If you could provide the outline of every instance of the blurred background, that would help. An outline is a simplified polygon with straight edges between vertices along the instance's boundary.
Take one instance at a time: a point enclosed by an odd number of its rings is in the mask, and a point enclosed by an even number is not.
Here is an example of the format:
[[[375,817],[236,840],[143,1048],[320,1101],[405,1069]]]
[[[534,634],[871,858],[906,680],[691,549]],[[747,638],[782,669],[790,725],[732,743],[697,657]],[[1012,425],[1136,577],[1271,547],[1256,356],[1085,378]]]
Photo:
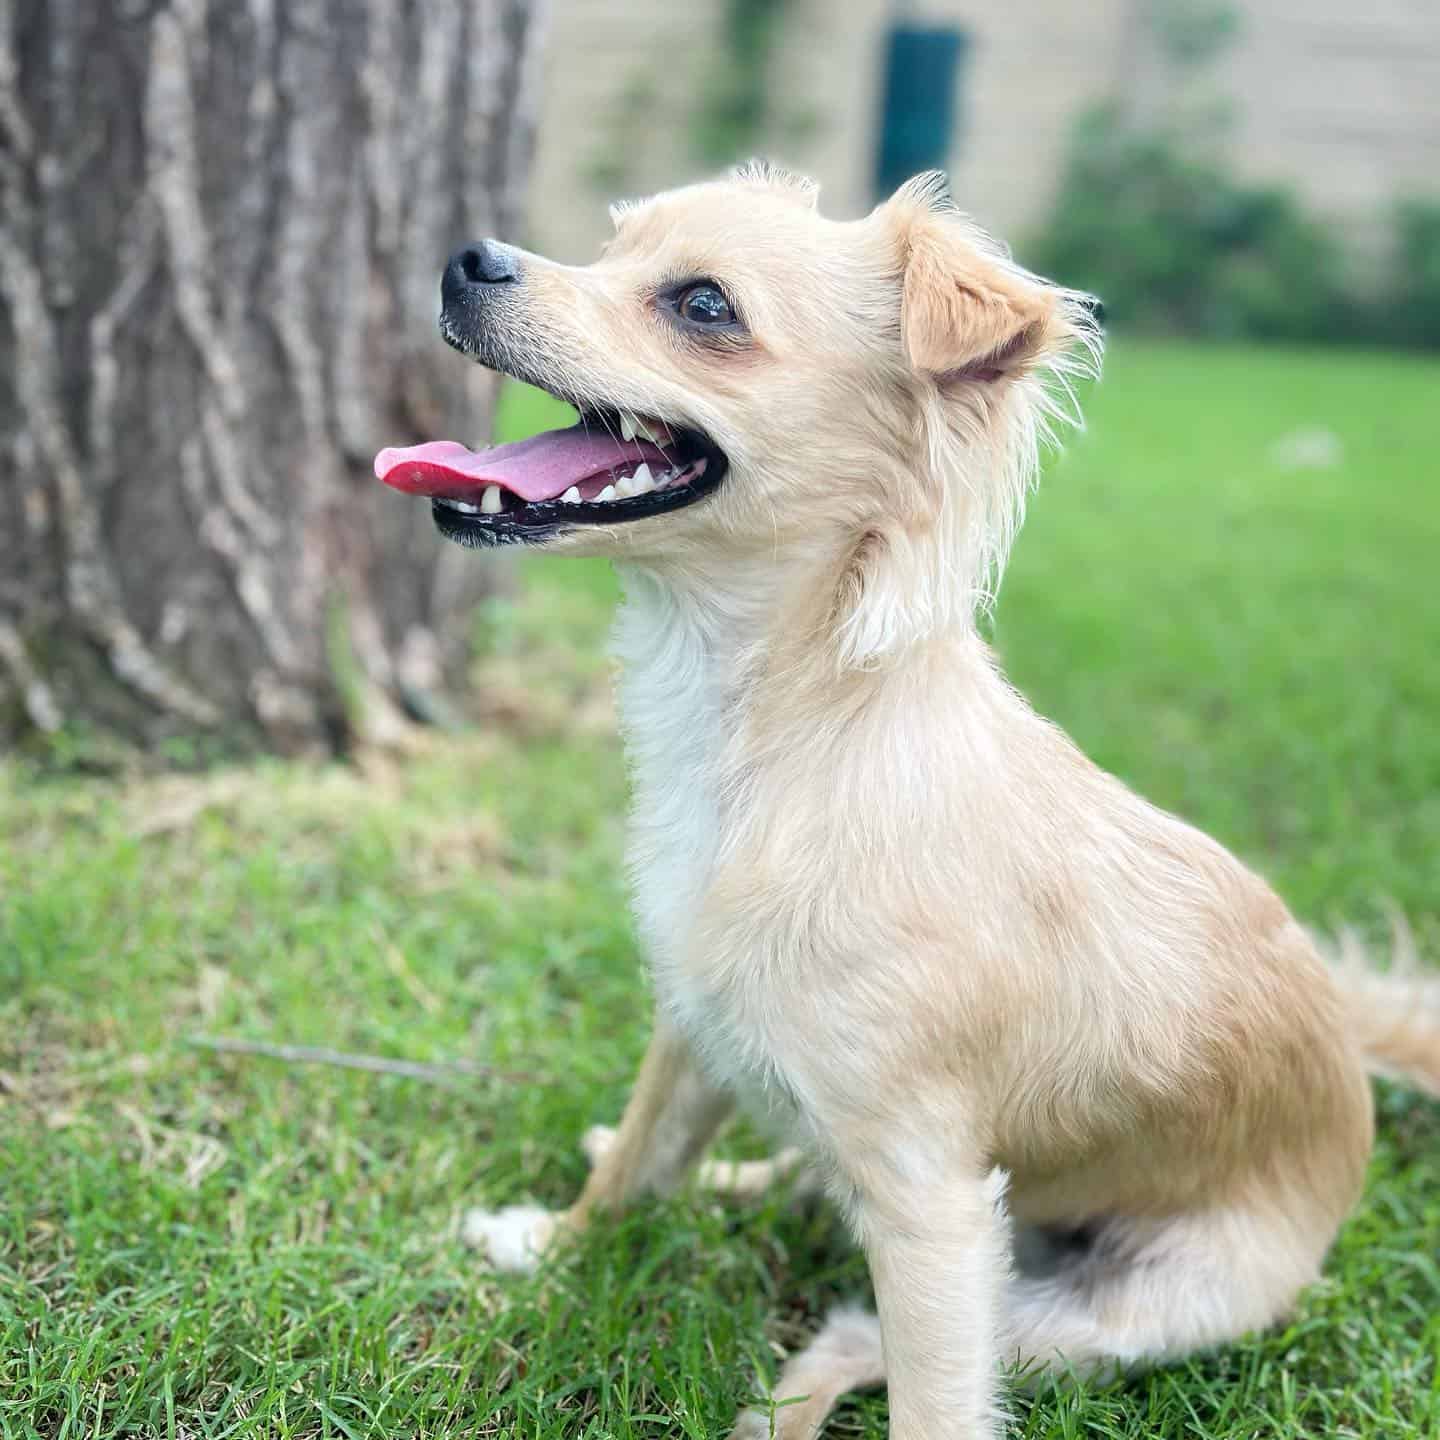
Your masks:
[[[828,214],[857,216],[914,171],[946,167],[956,199],[1037,270],[1102,297],[1110,326],[1105,378],[1082,396],[1089,426],[1048,464],[988,631],[1010,673],[1094,758],[1262,868],[1307,925],[1440,955],[1440,16],[1435,0],[1009,0],[1009,4],[660,0],[0,0],[0,1432],[13,1435],[623,1437],[721,1433],[742,1397],[831,1302],[864,1291],[864,1268],[831,1218],[773,1203],[744,1221],[683,1199],[645,1211],[585,1249],[554,1291],[494,1282],[456,1239],[465,1204],[566,1203],[583,1175],[579,1133],[620,1113],[650,1010],[622,883],[626,787],[604,647],[618,588],[605,565],[461,552],[369,472],[376,448],[447,436],[476,444],[566,422],[564,406],[463,363],[434,333],[439,267],[458,244],[493,233],[583,263],[609,234],[606,206],[762,154],[820,177]],[[1369,1194],[1293,1327],[1128,1388],[1019,1404],[1014,1435],[1428,1438],[1440,1433],[1440,1115],[1387,1089]],[[884,1435],[883,1399],[846,1407],[836,1434]],[[735,1155],[764,1148],[745,1128],[724,1142]]]
[[[618,193],[648,193],[753,149],[777,153],[822,181],[826,205],[836,216],[858,215],[917,170],[946,168],[957,200],[1035,266],[1103,295],[1115,325],[1189,333],[1440,344],[1440,11],[1426,0],[1384,0],[1365,8],[1330,0],[1100,0],[1083,6],[1050,0],[985,5],[953,0],[863,0],[836,6],[812,0],[708,0],[668,10],[643,0],[557,0],[531,197],[530,228],[539,249],[576,260],[593,254],[609,230],[604,201]]]

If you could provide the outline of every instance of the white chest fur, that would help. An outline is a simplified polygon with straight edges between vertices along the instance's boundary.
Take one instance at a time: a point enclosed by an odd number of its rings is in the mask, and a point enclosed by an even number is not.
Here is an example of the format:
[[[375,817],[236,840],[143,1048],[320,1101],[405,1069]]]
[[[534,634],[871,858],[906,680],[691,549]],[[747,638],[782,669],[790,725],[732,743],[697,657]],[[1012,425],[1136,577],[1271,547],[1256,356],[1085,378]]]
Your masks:
[[[633,787],[628,857],[638,925],[666,1005],[674,1002],[663,990],[683,953],[688,926],[712,867],[718,841],[717,773],[726,700],[725,679],[700,614],[645,571],[625,571],[626,598],[616,628],[615,649],[621,663],[620,710]]]
[[[724,746],[735,721],[733,710],[742,660],[733,643],[727,646],[725,619],[642,570],[621,571],[627,592],[615,633],[615,650],[622,667],[620,686],[621,721],[632,772],[633,795],[628,856],[636,918],[660,1004],[701,1050],[711,1051],[728,1018],[716,1012],[703,977],[695,968],[690,932],[711,878],[723,833],[722,763]]]

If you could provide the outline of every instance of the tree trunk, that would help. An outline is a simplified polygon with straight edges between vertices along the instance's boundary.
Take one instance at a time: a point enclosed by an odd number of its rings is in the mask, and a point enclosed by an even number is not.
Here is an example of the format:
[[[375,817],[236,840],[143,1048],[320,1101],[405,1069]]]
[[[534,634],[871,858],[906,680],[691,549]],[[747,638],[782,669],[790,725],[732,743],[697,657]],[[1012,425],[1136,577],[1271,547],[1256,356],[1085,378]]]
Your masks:
[[[369,463],[378,446],[446,436],[474,442],[489,431],[494,381],[444,347],[434,325],[443,258],[463,239],[514,232],[530,148],[542,0],[0,0],[0,718],[0,730],[70,726],[148,741],[196,731],[291,752],[332,749],[418,709],[461,674],[473,605],[496,582],[495,568],[438,541],[426,511],[374,482]]]

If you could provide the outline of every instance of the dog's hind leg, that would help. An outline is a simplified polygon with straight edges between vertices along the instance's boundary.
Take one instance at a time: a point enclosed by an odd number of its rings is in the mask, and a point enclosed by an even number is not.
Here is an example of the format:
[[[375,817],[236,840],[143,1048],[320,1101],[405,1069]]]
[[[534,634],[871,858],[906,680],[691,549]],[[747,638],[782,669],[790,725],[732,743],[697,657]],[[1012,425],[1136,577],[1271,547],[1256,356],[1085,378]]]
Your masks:
[[[839,1399],[849,1392],[881,1384],[885,1377],[879,1322],[874,1315],[859,1310],[845,1309],[834,1311],[809,1345],[789,1360],[772,1391],[770,1404],[746,1410],[740,1417],[729,1440],[812,1440]]]
[[[1046,1272],[1018,1272],[1009,1283],[1003,1308],[1001,1354],[1003,1361],[1020,1364],[1032,1384],[1047,1374],[1109,1377],[1178,1358],[1268,1326],[1286,1313],[1303,1287],[1315,1279],[1329,1239],[1328,1227],[1305,1227],[1295,1216],[1236,1209],[1177,1217],[1161,1221],[1115,1220],[1104,1222]]]
[[[1089,1235],[1052,1243],[1035,1236],[1023,1237],[1021,1259],[1035,1262],[1011,1276],[1001,1299],[1000,1359],[1020,1366],[1031,1386],[1049,1377],[1112,1376],[1180,1357],[1272,1323],[1287,1311],[1300,1289],[1314,1277],[1325,1247],[1318,1233],[1307,1234],[1290,1219],[1232,1211],[1220,1216],[1195,1215],[1147,1225],[1131,1221],[1107,1221]],[[837,1401],[846,1393],[887,1380],[878,1319],[860,1311],[835,1313],[811,1345],[790,1359],[772,1393],[772,1404],[745,1411],[730,1440],[812,1440]],[[928,1413],[919,1434],[948,1434],[945,1409]],[[968,1437],[998,1430],[999,1406],[979,1426],[954,1430]],[[948,1357],[932,1353],[929,1364],[943,1369]]]
[[[495,1212],[479,1210],[468,1213],[463,1229],[467,1240],[485,1249],[496,1268],[522,1271],[534,1269],[544,1251],[563,1233],[579,1231],[597,1210],[617,1209],[642,1193],[667,1193],[679,1185],[733,1107],[733,1098],[712,1086],[703,1075],[682,1035],[662,1019],[658,1020],[625,1112],[611,1142],[600,1153],[580,1197],[568,1211],[557,1213],[526,1205]]]

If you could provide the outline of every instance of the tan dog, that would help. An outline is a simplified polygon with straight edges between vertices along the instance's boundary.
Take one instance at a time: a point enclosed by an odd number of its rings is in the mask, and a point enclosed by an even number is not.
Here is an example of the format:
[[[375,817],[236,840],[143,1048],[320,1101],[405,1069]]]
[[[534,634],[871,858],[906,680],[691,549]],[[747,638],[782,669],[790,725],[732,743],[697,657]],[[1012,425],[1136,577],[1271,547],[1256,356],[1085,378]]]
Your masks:
[[[879,1315],[841,1314],[782,1374],[774,1395],[806,1402],[742,1417],[737,1436],[810,1437],[843,1391],[887,1378],[896,1440],[994,1435],[1001,1368],[1015,1360],[1095,1371],[1165,1360],[1272,1323],[1311,1280],[1361,1187],[1372,1134],[1366,1065],[1387,1065],[1440,1092],[1440,1021],[1392,985],[1341,986],[1272,891],[1218,845],[1103,774],[1006,684],[976,629],[1014,534],[1048,423],[1069,418],[1067,377],[1092,367],[1100,341],[1084,300],[1022,271],[921,179],[857,223],[822,219],[809,183],[757,166],[617,212],[617,236],[595,266],[570,269],[487,241],[456,256],[445,274],[442,331],[460,349],[577,404],[580,425],[477,455],[446,442],[381,453],[376,471],[392,485],[432,496],[440,529],[466,544],[526,541],[617,560],[627,589],[618,631],[624,725],[636,786],[630,871],[659,1006],[654,1037],[618,1134],[591,1137],[598,1161],[581,1200],[565,1216],[510,1210],[476,1224],[498,1261],[521,1265],[597,1211],[678,1184],[741,1094],[784,1116],[865,1246]],[[766,1176],[715,1173],[745,1189]]]

